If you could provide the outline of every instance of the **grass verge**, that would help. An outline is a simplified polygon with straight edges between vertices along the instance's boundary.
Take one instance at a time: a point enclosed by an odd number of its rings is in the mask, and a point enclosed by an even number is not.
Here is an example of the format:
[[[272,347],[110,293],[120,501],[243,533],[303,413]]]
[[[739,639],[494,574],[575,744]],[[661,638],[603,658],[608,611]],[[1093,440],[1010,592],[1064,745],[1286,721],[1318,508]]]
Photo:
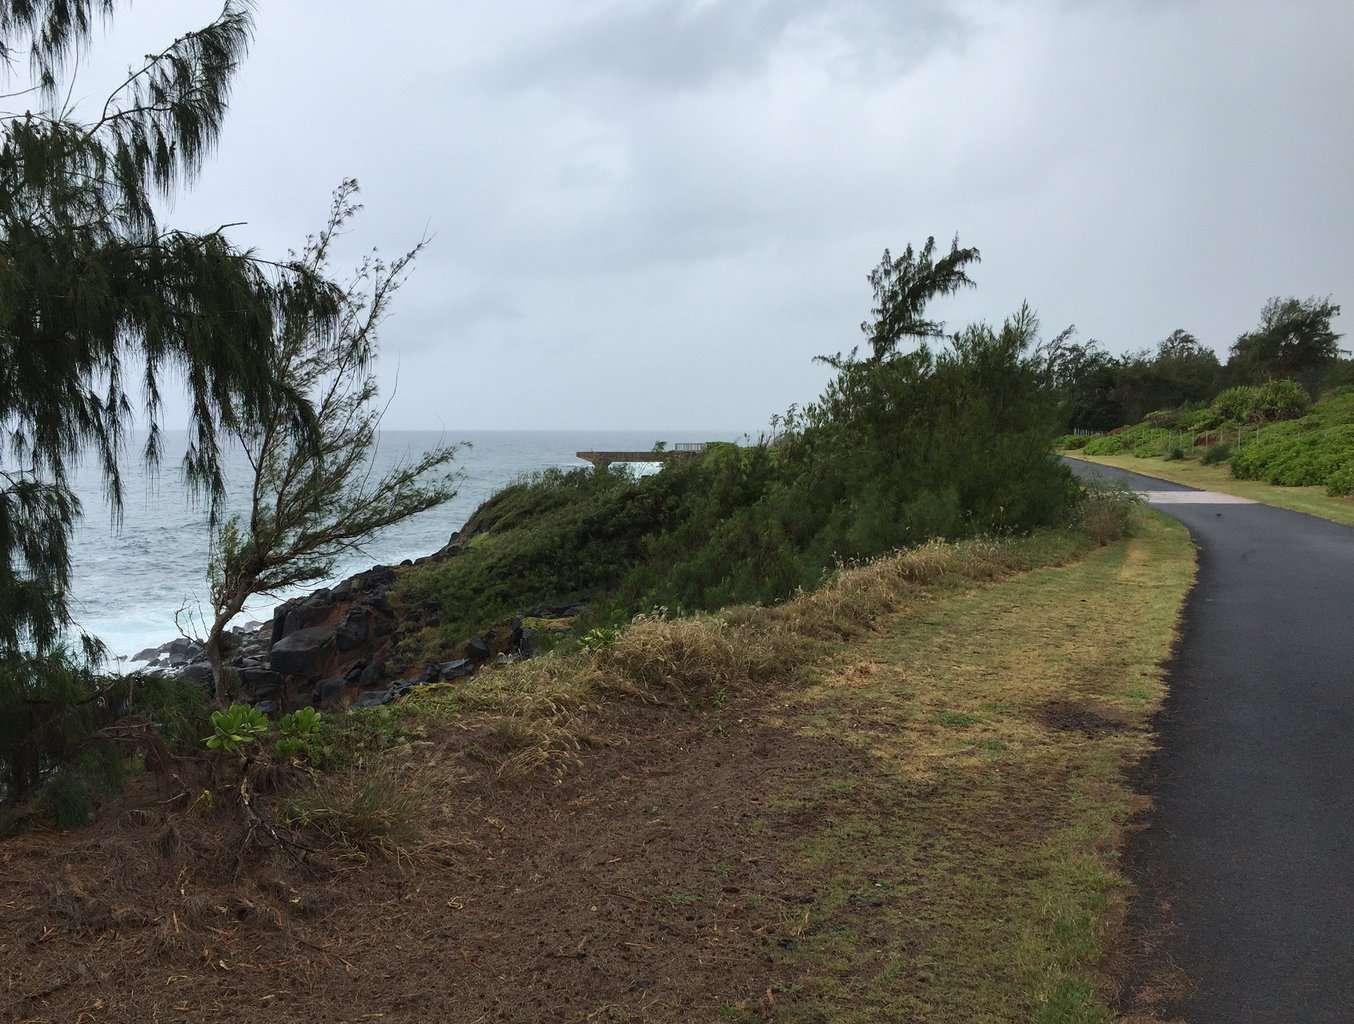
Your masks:
[[[545,656],[421,693],[415,702],[347,717],[332,769],[282,796],[280,818],[323,849],[303,862],[264,846],[236,856],[228,806],[167,810],[158,791],[79,834],[25,836],[0,845],[0,1001],[19,1019],[258,1021],[317,1019],[592,1021],[1090,1021],[1104,1019],[1102,964],[1125,896],[1116,861],[1121,829],[1136,805],[1121,773],[1151,742],[1145,722],[1162,695],[1158,672],[1193,565],[1184,530],[1148,513],[1131,541],[1096,546],[1083,532],[1053,531],[1015,540],[933,544],[835,572],[819,589],[772,608],[744,607],[687,619],[641,618],[599,650]]]
[[[1354,526],[1354,498],[1328,495],[1323,486],[1282,486],[1254,480],[1240,480],[1231,476],[1230,469],[1224,465],[1207,465],[1191,460],[1167,460],[1155,457],[1142,458],[1128,455],[1108,456],[1090,456],[1078,451],[1068,451],[1061,454],[1084,461],[1117,468],[1168,481],[1248,498],[1266,504],[1312,515],[1345,525]]]
[[[1039,569],[995,585],[953,594],[890,622],[885,634],[835,658],[800,699],[795,727],[847,738],[866,757],[852,774],[825,773],[811,788],[777,795],[809,827],[794,851],[816,892],[785,962],[785,976],[795,979],[780,1001],[777,1022],[974,1021],[1099,1022],[1113,1019],[1103,997],[1111,981],[1100,973],[1123,912],[1126,888],[1118,860],[1124,826],[1140,804],[1123,775],[1150,748],[1149,718],[1165,695],[1159,667],[1172,646],[1177,615],[1193,577],[1193,550],[1184,528],[1151,513],[1131,542],[1104,548],[1071,565]]]

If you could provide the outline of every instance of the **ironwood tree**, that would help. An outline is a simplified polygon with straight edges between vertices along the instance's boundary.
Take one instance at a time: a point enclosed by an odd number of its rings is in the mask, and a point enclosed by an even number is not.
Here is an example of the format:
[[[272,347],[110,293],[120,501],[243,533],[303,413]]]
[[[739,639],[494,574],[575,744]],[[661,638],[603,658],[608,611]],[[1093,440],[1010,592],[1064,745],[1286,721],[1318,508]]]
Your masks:
[[[1327,297],[1302,299],[1273,297],[1262,308],[1260,322],[1256,328],[1240,336],[1231,347],[1228,368],[1235,383],[1257,383],[1269,379],[1294,378],[1312,387],[1326,369],[1338,360],[1341,354],[1338,343],[1341,335],[1332,328],[1332,320],[1340,314],[1340,306]]]
[[[314,415],[303,396],[273,374],[278,322],[301,324],[317,338],[332,332],[337,316],[336,296],[298,261],[269,262],[231,243],[226,228],[199,234],[164,225],[156,205],[192,182],[219,139],[232,87],[254,31],[248,3],[228,0],[217,17],[134,64],[87,116],[71,106],[75,70],[97,24],[116,15],[117,0],[0,0],[0,56],[11,84],[30,82],[0,99],[0,154],[0,657],[8,698],[32,709],[31,690],[41,685],[41,661],[69,636],[70,534],[82,508],[70,485],[69,467],[81,455],[97,459],[114,516],[122,509],[121,465],[135,415],[148,432],[137,456],[155,464],[161,455],[162,381],[181,377],[188,393],[189,443],[182,467],[189,482],[216,505],[223,496],[220,434],[280,412],[314,428]],[[97,642],[85,637],[86,654],[98,653]]]
[[[945,323],[925,317],[926,307],[935,297],[952,294],[961,288],[975,286],[965,268],[980,261],[979,249],[971,247],[961,248],[956,235],[948,252],[937,259],[935,239],[932,235],[917,251],[910,243],[896,259],[887,248],[879,264],[867,276],[875,297],[871,318],[860,325],[868,340],[873,360],[878,361],[896,352],[900,343],[907,338],[921,340],[943,336]]]
[[[340,556],[355,550],[381,530],[443,503],[456,495],[450,467],[458,446],[442,445],[398,461],[382,474],[374,470],[381,414],[373,365],[379,327],[390,311],[390,303],[426,243],[425,239],[391,262],[369,253],[340,289],[338,325],[332,338],[317,334],[305,320],[281,319],[271,357],[271,376],[292,392],[311,399],[318,438],[278,406],[226,428],[251,465],[249,502],[245,511],[226,520],[215,537],[209,571],[211,616],[202,639],[212,669],[216,700],[224,707],[235,695],[235,673],[224,663],[223,632],[249,598],[313,584],[330,577]],[[326,226],[306,243],[299,260],[308,273],[327,280],[333,241],[357,211],[357,183],[349,178],[335,191]]]

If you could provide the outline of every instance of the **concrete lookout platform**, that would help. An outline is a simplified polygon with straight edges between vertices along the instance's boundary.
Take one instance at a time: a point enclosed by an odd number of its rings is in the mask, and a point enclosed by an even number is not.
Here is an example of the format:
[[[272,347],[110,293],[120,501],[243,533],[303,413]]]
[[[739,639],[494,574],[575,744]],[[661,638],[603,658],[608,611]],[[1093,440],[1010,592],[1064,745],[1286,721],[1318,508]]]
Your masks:
[[[684,443],[660,450],[636,451],[576,451],[576,457],[589,463],[597,469],[604,469],[614,463],[662,463],[699,456],[708,448],[705,443]]]

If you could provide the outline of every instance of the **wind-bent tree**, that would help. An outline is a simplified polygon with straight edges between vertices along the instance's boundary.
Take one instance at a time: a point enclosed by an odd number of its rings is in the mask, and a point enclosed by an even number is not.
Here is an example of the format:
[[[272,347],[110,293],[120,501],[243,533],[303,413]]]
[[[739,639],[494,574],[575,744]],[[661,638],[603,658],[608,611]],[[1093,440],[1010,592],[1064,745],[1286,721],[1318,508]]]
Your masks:
[[[17,62],[27,57],[30,86],[0,97],[0,715],[0,777],[0,799],[22,796],[59,760],[72,707],[70,665],[58,648],[72,626],[67,597],[71,566],[68,539],[82,508],[69,484],[68,465],[82,455],[97,460],[114,517],[121,509],[120,465],[137,402],[149,434],[139,456],[154,464],[160,457],[161,384],[167,374],[185,381],[190,413],[188,448],[183,467],[190,483],[212,499],[213,515],[224,492],[218,443],[220,433],[285,411],[301,423],[314,422],[302,397],[272,375],[277,322],[303,325],[318,338],[332,332],[337,300],[300,265],[270,263],[230,244],[223,228],[203,235],[171,229],[160,222],[155,203],[192,181],[219,138],[233,81],[253,33],[247,0],[228,0],[217,18],[134,65],[87,117],[70,106],[76,68],[97,22],[114,15],[116,0],[0,0],[0,58],[11,81],[23,78]],[[86,636],[84,653],[92,659],[101,648]]]
[[[250,597],[315,583],[330,576],[340,555],[358,549],[378,531],[445,502],[455,495],[451,464],[458,446],[444,445],[398,464],[375,480],[374,462],[381,416],[373,367],[378,330],[392,299],[427,241],[423,241],[390,263],[369,254],[341,290],[337,331],[331,340],[315,331],[305,315],[280,321],[269,371],[288,391],[311,399],[320,441],[316,451],[310,429],[277,405],[248,420],[230,424],[227,429],[253,467],[249,505],[244,515],[230,517],[216,535],[209,575],[212,618],[203,641],[212,668],[217,702],[226,705],[234,695],[233,674],[224,663],[223,632]],[[299,262],[315,278],[328,277],[331,242],[356,212],[357,182],[348,179],[335,191],[326,227],[307,242]]]
[[[285,408],[306,420],[305,406],[271,375],[276,322],[283,316],[320,336],[333,327],[333,298],[299,267],[267,263],[231,245],[222,230],[195,235],[161,225],[153,202],[193,179],[218,139],[235,75],[252,35],[252,19],[245,3],[228,0],[217,18],[131,68],[90,119],[79,119],[67,103],[75,82],[65,72],[87,45],[95,22],[114,13],[115,0],[0,0],[0,57],[9,66],[26,51],[32,88],[9,94],[9,101],[34,100],[37,109],[0,112],[0,567],[0,657],[26,657],[50,650],[68,626],[69,534],[81,507],[68,485],[68,462],[86,452],[98,460],[114,515],[122,504],[119,465],[138,392],[149,436],[140,455],[154,464],[160,456],[161,382],[167,372],[183,378],[190,398],[190,444],[183,464],[189,481],[214,499],[223,493],[217,436]]]
[[[1222,368],[1215,352],[1201,342],[1189,331],[1178,328],[1159,343],[1153,362],[1155,373],[1164,383],[1168,395],[1167,404],[1175,405],[1206,400],[1217,391]]]
[[[915,251],[910,243],[896,260],[886,248],[880,263],[867,277],[873,290],[875,304],[871,311],[872,319],[861,323],[861,330],[868,338],[874,360],[878,361],[894,353],[904,338],[922,339],[943,336],[944,322],[925,318],[926,306],[937,296],[953,294],[961,288],[975,286],[965,270],[969,265],[980,262],[980,251],[975,248],[960,248],[956,235],[948,253],[935,260],[935,237],[928,237],[920,251]]]
[[[1340,312],[1340,306],[1327,298],[1271,298],[1262,309],[1260,323],[1257,328],[1240,336],[1231,347],[1228,369],[1235,381],[1256,383],[1269,379],[1291,377],[1313,386],[1323,371],[1340,357],[1339,334],[1333,330],[1331,322]]]

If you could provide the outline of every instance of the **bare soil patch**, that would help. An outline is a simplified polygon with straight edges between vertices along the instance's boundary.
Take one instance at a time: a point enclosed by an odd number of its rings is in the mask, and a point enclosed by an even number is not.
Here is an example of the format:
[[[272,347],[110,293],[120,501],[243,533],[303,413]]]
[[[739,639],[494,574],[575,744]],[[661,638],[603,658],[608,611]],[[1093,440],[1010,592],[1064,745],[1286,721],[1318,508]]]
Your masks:
[[[305,867],[277,857],[253,858],[236,874],[230,826],[212,816],[185,828],[151,807],[139,806],[80,835],[31,835],[0,846],[1,992],[14,1020],[250,1020],[677,1021],[710,1015],[734,1001],[772,1008],[779,982],[774,955],[794,930],[795,910],[813,897],[813,885],[778,855],[805,823],[771,804],[773,794],[812,786],[818,777],[849,775],[862,756],[830,738],[798,735],[788,723],[768,724],[766,695],[712,709],[630,704],[615,707],[595,731],[626,740],[594,751],[558,786],[534,777],[506,784],[463,752],[479,737],[450,730],[421,751],[429,760],[459,765],[430,846],[363,866],[311,858]]]
[[[1038,717],[1046,727],[1059,731],[1075,731],[1089,737],[1134,728],[1133,723],[1082,704],[1060,699],[1047,702],[1040,707]]]

